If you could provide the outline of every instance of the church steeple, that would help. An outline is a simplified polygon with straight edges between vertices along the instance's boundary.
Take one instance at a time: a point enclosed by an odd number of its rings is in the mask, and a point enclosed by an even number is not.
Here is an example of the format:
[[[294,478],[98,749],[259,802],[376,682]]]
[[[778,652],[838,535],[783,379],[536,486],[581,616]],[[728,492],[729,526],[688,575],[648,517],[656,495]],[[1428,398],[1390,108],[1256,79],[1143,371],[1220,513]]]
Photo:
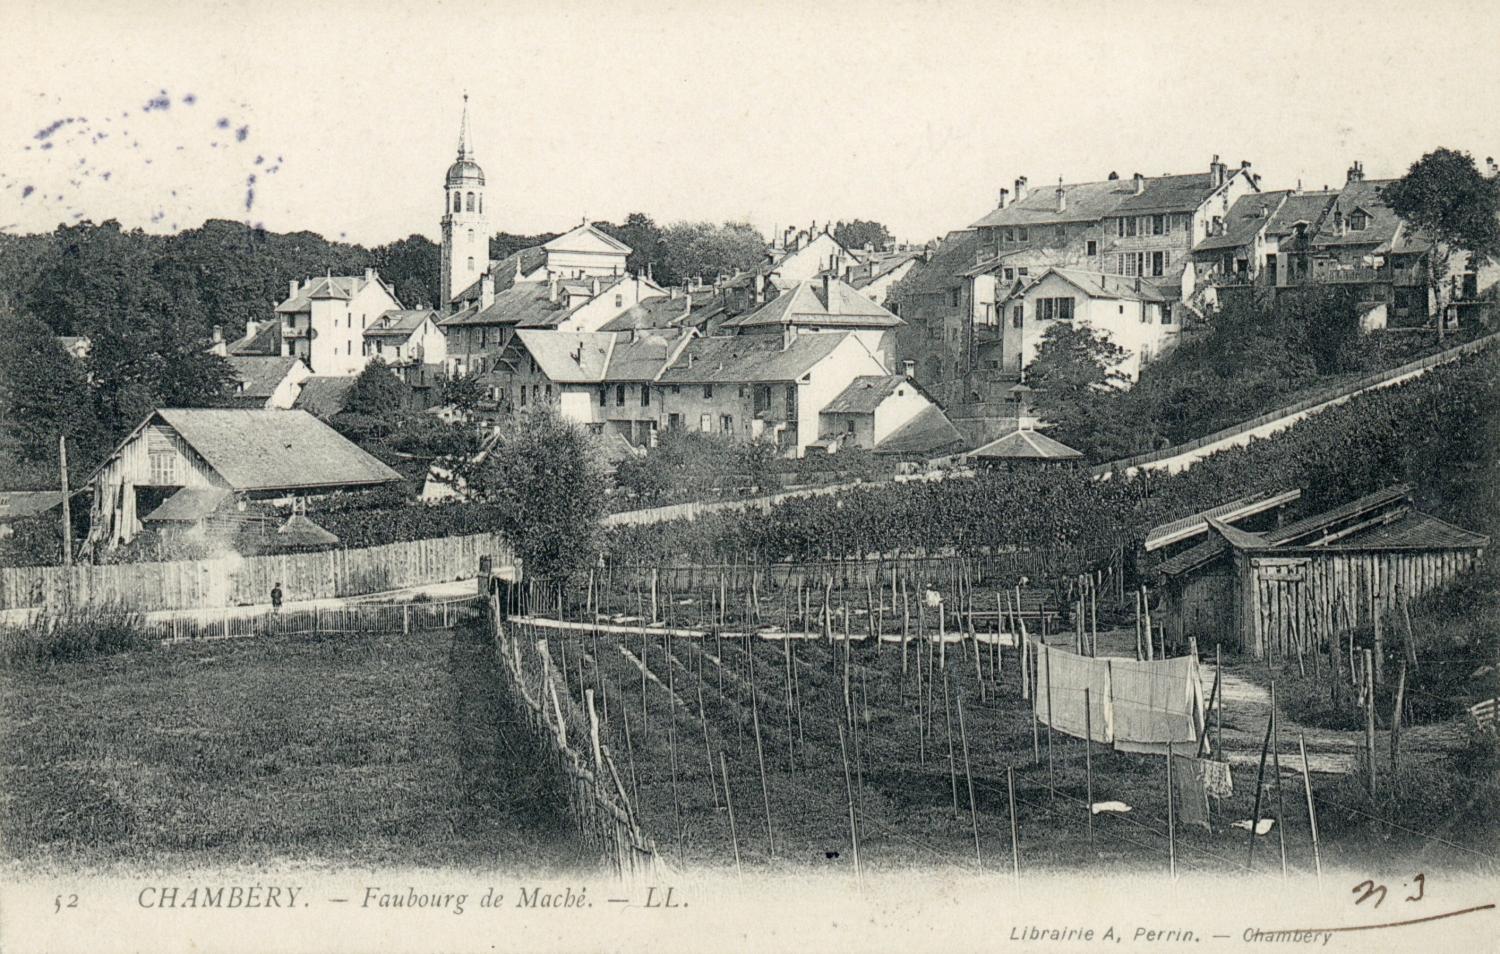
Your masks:
[[[468,117],[468,97],[465,92],[460,126],[457,160],[448,168],[445,179],[444,212],[441,223],[442,236],[440,285],[443,298],[441,305],[446,311],[453,295],[471,286],[489,265],[488,247],[489,231],[484,204],[485,179],[483,170],[475,160]]]

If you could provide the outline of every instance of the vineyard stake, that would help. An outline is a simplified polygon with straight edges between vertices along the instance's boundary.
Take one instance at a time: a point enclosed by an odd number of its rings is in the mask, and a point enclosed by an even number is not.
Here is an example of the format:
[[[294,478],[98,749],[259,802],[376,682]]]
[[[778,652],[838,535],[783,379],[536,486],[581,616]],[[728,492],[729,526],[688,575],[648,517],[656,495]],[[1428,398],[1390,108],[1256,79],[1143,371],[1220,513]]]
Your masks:
[[[668,711],[667,718],[668,739],[676,834],[677,850],[681,853],[683,829],[679,786],[675,728],[675,701],[673,657],[670,648],[670,627],[664,637],[664,664],[667,670]]]
[[[700,646],[699,665],[699,677],[696,688],[700,724],[702,729],[706,761],[708,769],[708,779],[715,810],[719,808],[718,788],[716,782],[708,730],[704,707],[701,668],[702,651]]]
[[[1308,812],[1316,874],[1320,884],[1322,875],[1319,838],[1308,764],[1305,746],[1305,736],[1299,732],[1299,749],[1301,756],[1301,765]]]
[[[950,701],[950,678],[945,670],[943,676],[943,698],[945,710],[945,733],[947,745],[953,813],[957,815],[958,811],[955,752],[953,743],[952,720]]]
[[[643,627],[641,635],[641,653],[640,657],[641,671],[641,681],[642,733],[649,735],[648,682],[647,648],[648,642],[646,631]],[[655,594],[655,581],[653,577],[653,603]]]
[[[1249,836],[1249,845],[1247,859],[1247,869],[1253,869],[1253,861],[1256,833],[1261,817],[1260,811],[1263,779],[1268,752],[1272,736],[1273,721],[1268,718],[1258,769],[1253,811]]]
[[[859,841],[848,755],[844,732],[843,723],[837,725],[846,786],[846,801],[849,820],[852,854],[857,885],[862,883],[862,879],[859,854]]]
[[[1396,692],[1390,722],[1391,726],[1390,737],[1390,770],[1393,786],[1399,779],[1399,744],[1402,720],[1402,713],[1407,673],[1407,660],[1403,659],[1400,666]]]
[[[1368,781],[1370,793],[1374,794],[1376,786],[1375,743],[1375,691],[1373,655],[1367,648],[1363,653],[1365,685],[1366,711],[1365,729],[1366,739],[1366,749],[1369,777]]]
[[[1094,855],[1094,838],[1092,784],[1092,728],[1090,690],[1086,687],[1084,691],[1086,734],[1085,764],[1086,768],[1087,832],[1091,861]]]
[[[959,690],[956,701],[962,748],[971,818],[971,826],[973,834],[976,857],[976,866],[982,870],[983,866],[977,820],[977,806],[967,743],[965,722],[962,704],[962,694]]]
[[[737,876],[741,878],[743,874],[738,846],[735,819],[730,792],[729,779],[727,768],[727,761],[724,751],[720,749],[720,765],[723,778],[725,801],[730,826],[731,838]]]
[[[785,706],[787,739],[788,771],[792,774],[796,772],[793,723],[794,697],[790,633],[783,631],[783,651],[785,667],[785,682],[786,702]]]
[[[1175,851],[1175,819],[1173,789],[1173,743],[1169,740],[1167,744],[1167,808],[1169,860],[1169,875],[1175,881],[1177,876],[1176,872]]]
[[[765,811],[767,838],[767,849],[770,857],[775,858],[775,850],[772,826],[771,808],[758,714],[758,695],[752,686],[751,692],[753,721],[758,763]]]
[[[1271,706],[1272,743],[1273,770],[1275,774],[1276,822],[1283,880],[1287,878],[1287,873],[1282,778],[1279,760],[1279,720],[1276,700],[1275,681],[1272,680],[1269,687]]]
[[[1055,800],[1054,756],[1053,751],[1053,729],[1054,721],[1052,699],[1050,647],[1044,647],[1044,651],[1039,658],[1045,658],[1047,662],[1046,673],[1045,700],[1048,714],[1047,749],[1049,787],[1050,797]]]
[[[639,785],[633,749],[632,735],[630,731],[628,716],[628,709],[622,706],[621,711],[621,717],[624,729],[627,751],[628,764],[635,804],[638,808],[641,804],[639,792]]]
[[[1011,837],[1013,880],[1015,884],[1019,886],[1019,865],[1018,832],[1015,803],[1014,770],[1013,766],[1007,766],[1008,811]]]

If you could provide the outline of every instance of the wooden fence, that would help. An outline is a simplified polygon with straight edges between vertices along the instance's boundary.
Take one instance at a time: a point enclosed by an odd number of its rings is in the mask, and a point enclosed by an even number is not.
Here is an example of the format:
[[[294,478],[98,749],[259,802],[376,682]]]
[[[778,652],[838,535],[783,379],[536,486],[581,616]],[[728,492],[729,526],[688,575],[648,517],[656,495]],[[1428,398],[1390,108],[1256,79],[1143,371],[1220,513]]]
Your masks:
[[[248,612],[235,608],[227,608],[214,612],[175,614],[158,619],[146,618],[141,625],[152,635],[167,645],[204,641],[292,635],[325,635],[349,633],[419,633],[425,631],[454,629],[474,617],[476,598],[473,594],[458,599],[396,603],[363,603],[284,610]]]
[[[267,603],[272,586],[280,582],[286,602],[353,596],[473,577],[480,556],[490,556],[496,565],[513,562],[509,546],[497,533],[414,540],[365,548],[243,557],[236,554],[196,561],[0,568],[0,610],[44,609],[50,612],[109,607],[146,611],[227,607]]]
[[[653,841],[642,831],[609,748],[601,740],[597,714],[593,711],[591,694],[587,712],[570,696],[566,685],[559,685],[545,640],[531,641],[523,636],[522,629],[504,619],[498,594],[492,594],[488,602],[488,611],[501,668],[524,707],[528,728],[541,740],[566,781],[570,814],[586,842],[600,853],[619,877],[630,880],[657,881],[665,867]],[[582,756],[576,747],[581,747],[590,754]]]

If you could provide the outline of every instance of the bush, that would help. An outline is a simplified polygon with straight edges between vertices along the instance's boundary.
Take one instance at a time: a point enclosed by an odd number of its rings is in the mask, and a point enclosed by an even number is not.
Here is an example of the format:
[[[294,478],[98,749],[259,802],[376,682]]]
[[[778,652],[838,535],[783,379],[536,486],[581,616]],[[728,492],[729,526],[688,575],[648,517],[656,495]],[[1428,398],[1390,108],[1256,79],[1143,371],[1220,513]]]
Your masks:
[[[156,644],[144,626],[144,617],[138,612],[107,608],[101,611],[38,614],[28,625],[20,627],[0,626],[0,663],[10,670],[48,663],[65,662],[147,648]]]

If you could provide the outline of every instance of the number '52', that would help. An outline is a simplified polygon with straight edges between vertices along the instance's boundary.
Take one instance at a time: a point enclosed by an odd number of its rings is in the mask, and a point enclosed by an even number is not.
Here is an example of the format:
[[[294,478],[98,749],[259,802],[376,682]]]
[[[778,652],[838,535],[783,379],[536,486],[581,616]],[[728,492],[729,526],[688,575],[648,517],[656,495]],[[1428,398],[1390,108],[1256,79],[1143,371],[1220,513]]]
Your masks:
[[[59,913],[64,908],[78,908],[78,895],[74,894],[70,894],[65,896],[61,895],[56,896],[54,900],[54,913]]]

